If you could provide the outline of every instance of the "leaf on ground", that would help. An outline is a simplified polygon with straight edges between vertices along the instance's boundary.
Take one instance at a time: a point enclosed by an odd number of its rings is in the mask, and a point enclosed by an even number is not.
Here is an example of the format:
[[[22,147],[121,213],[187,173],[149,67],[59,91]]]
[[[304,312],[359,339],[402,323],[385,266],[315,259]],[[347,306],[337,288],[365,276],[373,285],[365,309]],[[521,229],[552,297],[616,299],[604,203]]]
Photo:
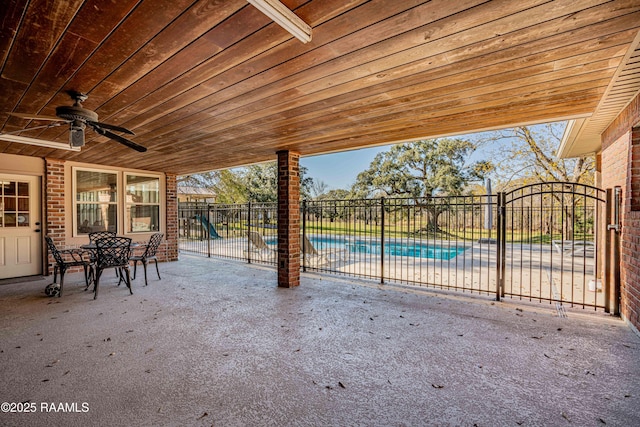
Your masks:
[[[434,384],[432,384],[432,387],[437,389],[441,389],[444,388],[444,385]]]
[[[338,382],[338,384],[341,388],[346,389],[345,385],[341,382]]]
[[[600,418],[598,418],[598,419],[601,423],[605,425],[607,424],[604,419]]]
[[[197,419],[201,419],[208,416],[209,414],[206,412],[205,412]]]
[[[565,413],[563,411],[561,414],[563,418],[565,418],[567,421],[571,421],[570,417]]]
[[[537,339],[541,339],[544,337],[542,336],[533,336],[530,338]]]

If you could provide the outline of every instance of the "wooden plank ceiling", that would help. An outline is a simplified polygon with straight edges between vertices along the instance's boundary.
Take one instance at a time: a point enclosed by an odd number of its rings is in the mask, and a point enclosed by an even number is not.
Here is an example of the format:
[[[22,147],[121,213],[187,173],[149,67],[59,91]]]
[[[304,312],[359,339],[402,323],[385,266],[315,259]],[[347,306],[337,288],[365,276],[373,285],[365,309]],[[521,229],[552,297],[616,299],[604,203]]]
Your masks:
[[[283,0],[285,4],[313,28],[313,41],[304,45],[244,0],[115,0],[6,0],[0,6],[0,125],[3,133],[46,124],[8,116],[7,112],[54,115],[56,106],[71,104],[67,89],[89,93],[84,107],[97,111],[101,122],[127,127],[137,134],[130,138],[149,149],[141,154],[87,130],[87,144],[78,152],[0,141],[0,152],[180,173],[217,169],[274,159],[277,150],[295,150],[303,156],[420,138],[473,132],[478,130],[588,116],[595,110],[640,27],[640,0],[494,0],[399,0]],[[19,135],[64,143],[68,140],[68,128],[25,131]]]

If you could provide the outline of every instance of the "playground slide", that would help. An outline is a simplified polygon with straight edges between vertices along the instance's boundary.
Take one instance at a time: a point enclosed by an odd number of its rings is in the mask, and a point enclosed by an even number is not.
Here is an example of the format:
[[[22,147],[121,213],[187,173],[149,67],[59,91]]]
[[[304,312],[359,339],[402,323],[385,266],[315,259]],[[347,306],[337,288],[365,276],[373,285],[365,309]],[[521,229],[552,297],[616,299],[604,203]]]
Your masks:
[[[195,219],[200,221],[204,227],[208,229],[209,231],[210,238],[217,239],[222,238],[217,232],[215,228],[205,217],[200,215],[195,215]]]

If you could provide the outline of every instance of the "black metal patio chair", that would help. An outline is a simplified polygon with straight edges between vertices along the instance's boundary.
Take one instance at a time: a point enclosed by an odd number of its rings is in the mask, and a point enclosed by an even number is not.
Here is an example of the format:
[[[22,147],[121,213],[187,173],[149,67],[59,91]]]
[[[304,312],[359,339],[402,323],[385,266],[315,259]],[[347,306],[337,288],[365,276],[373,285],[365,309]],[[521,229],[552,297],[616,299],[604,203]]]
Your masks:
[[[142,254],[138,255],[131,256],[130,261],[134,261],[134,268],[133,279],[136,279],[137,263],[141,262],[144,270],[145,286],[149,285],[148,284],[147,279],[147,265],[149,261],[154,261],[159,281],[161,278],[159,273],[158,262],[156,254],[159,246],[163,238],[164,234],[162,233],[155,233],[150,237],[149,241],[146,245]]]
[[[97,232],[92,232],[88,233],[88,235],[90,243],[94,243],[98,239],[110,237],[116,237],[116,233],[112,231],[95,231]]]
[[[123,237],[106,237],[95,240],[96,248],[95,275],[94,280],[94,299],[96,299],[98,294],[100,278],[104,270],[110,268],[115,268],[119,275],[119,282],[124,281],[132,295],[129,261],[131,253],[131,239]]]
[[[97,231],[88,233],[89,240],[90,244],[95,245],[95,241],[98,239],[105,238],[116,237],[116,232],[111,231],[102,230],[104,231]],[[96,279],[95,278],[94,269],[96,261],[96,251],[94,250],[90,252],[91,254],[91,263],[89,273],[89,283]],[[118,275],[118,270],[116,270],[116,275]]]
[[[84,270],[85,282],[88,288],[89,282],[89,270],[90,262],[88,253],[81,249],[58,249],[53,242],[52,238],[46,235],[45,240],[49,251],[53,257],[56,263],[54,267],[54,275],[53,284],[56,284],[58,272],[60,273],[60,282],[58,294],[61,298],[63,289],[65,272],[71,267],[82,266]]]

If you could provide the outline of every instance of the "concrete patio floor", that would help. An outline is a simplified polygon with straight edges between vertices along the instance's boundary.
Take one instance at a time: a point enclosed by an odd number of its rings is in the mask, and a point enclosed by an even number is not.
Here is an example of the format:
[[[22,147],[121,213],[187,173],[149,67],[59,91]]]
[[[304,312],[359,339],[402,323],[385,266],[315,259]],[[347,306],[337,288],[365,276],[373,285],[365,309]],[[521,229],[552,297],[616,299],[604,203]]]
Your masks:
[[[36,408],[33,413],[0,413],[0,426],[424,426],[437,425],[466,426],[640,426],[640,339],[621,319],[569,309],[567,318],[558,317],[554,306],[493,302],[487,297],[432,292],[322,276],[304,275],[299,289],[277,289],[274,269],[182,254],[179,262],[160,264],[163,279],[159,282],[152,267],[148,288],[141,277],[135,280],[133,296],[107,271],[97,300],[84,290],[78,273],[68,277],[63,298],[47,298],[42,291],[52,278],[0,285],[0,402],[23,403],[17,407]]]

